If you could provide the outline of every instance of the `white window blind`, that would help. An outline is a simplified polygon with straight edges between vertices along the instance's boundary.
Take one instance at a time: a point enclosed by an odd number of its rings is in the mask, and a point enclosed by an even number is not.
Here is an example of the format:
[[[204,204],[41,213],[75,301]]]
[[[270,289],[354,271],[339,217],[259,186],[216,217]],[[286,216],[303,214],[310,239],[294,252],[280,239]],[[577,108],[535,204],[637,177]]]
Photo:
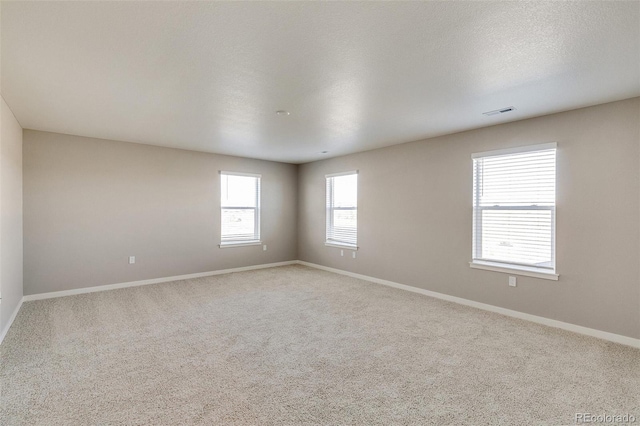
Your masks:
[[[535,146],[483,153],[473,155],[473,261],[498,262],[510,267],[526,267],[555,272],[556,148],[554,143]]]
[[[221,171],[221,245],[229,245],[256,242],[260,242],[260,175],[227,172]]]
[[[357,189],[358,175],[356,171],[346,173],[326,176],[326,243],[331,244],[342,245],[353,248],[357,247]]]

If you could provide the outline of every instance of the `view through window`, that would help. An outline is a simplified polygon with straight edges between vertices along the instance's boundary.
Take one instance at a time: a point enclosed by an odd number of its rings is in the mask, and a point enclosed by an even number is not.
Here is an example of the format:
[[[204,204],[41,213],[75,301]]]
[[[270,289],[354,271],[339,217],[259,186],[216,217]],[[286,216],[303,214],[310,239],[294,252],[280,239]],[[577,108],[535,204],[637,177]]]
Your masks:
[[[260,175],[255,175],[226,172],[221,172],[221,245],[229,245],[256,242],[260,242]]]
[[[555,271],[555,214],[556,192],[556,144],[541,145],[513,150],[495,151],[473,155],[473,260],[505,263],[514,266],[520,265]]]
[[[326,175],[326,243],[331,244],[342,245],[353,248],[357,247],[357,205],[358,183],[358,176],[357,172],[349,172],[344,174]]]

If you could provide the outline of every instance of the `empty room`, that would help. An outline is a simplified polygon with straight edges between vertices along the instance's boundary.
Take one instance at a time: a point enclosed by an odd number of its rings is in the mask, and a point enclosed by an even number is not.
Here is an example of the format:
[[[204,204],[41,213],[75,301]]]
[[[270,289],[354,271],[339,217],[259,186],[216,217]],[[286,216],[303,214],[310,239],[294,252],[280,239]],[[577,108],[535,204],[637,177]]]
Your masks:
[[[640,1],[365,1],[254,2],[234,1],[0,1],[0,425],[559,425],[640,423]]]

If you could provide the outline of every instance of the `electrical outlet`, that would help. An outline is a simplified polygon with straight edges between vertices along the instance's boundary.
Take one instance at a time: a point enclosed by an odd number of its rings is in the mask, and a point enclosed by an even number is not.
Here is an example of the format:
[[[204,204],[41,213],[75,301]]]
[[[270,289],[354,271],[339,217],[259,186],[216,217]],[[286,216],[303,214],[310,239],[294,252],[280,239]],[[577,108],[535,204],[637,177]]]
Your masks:
[[[356,252],[354,250],[352,253],[352,256],[355,260],[356,256]]]
[[[343,256],[344,256],[344,250],[341,249],[340,251],[340,255]]]
[[[516,277],[510,276],[509,279],[509,286],[516,287]]]
[[[129,256],[129,264],[135,264],[136,261],[135,256]]]
[[[267,244],[263,245],[263,251],[267,251],[267,245],[265,245]]]

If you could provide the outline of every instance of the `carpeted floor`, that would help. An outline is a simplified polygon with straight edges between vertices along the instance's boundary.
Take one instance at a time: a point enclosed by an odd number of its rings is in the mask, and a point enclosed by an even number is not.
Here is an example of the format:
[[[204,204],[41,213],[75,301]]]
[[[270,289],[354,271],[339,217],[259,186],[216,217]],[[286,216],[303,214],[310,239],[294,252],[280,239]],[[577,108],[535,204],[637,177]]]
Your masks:
[[[220,424],[263,425],[324,424],[382,425],[399,424],[448,425],[487,425],[575,424],[575,413],[610,414],[633,413],[640,423],[640,351],[631,348],[302,266],[288,266],[268,269],[25,303],[0,349],[0,425]]]

